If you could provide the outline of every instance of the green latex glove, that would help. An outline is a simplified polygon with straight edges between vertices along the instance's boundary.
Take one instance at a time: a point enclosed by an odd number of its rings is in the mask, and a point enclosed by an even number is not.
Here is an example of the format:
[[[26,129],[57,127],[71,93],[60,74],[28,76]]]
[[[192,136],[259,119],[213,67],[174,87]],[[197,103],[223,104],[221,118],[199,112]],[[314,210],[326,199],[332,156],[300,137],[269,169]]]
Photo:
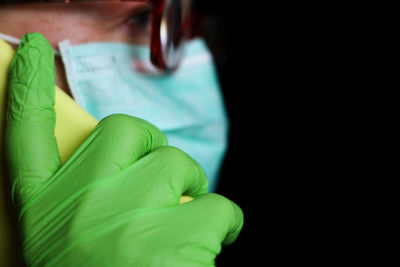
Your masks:
[[[20,206],[20,222],[23,238],[23,253],[28,266],[170,266],[175,267],[214,266],[214,259],[221,249],[221,244],[233,242],[241,230],[243,218],[240,208],[222,196],[206,193],[208,184],[205,174],[199,165],[185,153],[168,145],[165,136],[155,127],[143,120],[125,115],[113,115],[101,121],[88,138],[63,166],[61,162],[54,133],[55,121],[54,103],[55,73],[53,48],[41,34],[29,34],[24,37],[12,64],[10,75],[6,135],[6,153],[10,175],[12,180],[14,201]],[[192,201],[179,206],[179,199],[183,194],[195,197]]]

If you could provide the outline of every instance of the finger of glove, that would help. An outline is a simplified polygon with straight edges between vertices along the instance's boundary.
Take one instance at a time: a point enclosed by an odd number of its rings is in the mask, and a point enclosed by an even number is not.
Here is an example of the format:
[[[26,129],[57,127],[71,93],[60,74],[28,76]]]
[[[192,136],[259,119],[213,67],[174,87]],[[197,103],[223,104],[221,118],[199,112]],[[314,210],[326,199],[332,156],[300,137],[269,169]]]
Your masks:
[[[144,206],[157,207],[166,207],[179,204],[180,199],[183,194],[194,198],[207,193],[208,187],[208,180],[203,170],[199,164],[186,153],[174,147],[166,146],[155,150],[139,161],[132,167],[132,177],[136,178],[140,184],[138,191],[146,192],[143,196]]]
[[[173,208],[163,214],[162,223],[161,225],[154,223],[158,219],[151,219],[146,226],[147,229],[151,226],[152,232],[156,232],[160,245],[164,247],[179,248],[179,250],[165,248],[172,254],[178,251],[180,252],[173,257],[176,259],[187,260],[188,266],[192,266],[188,262],[195,262],[207,266],[213,264],[216,257],[221,251],[223,244],[227,245],[235,241],[238,236],[243,226],[243,214],[240,208],[236,204],[222,196],[215,194],[204,194],[185,204]],[[170,239],[164,237],[164,232],[166,236],[174,237]],[[181,266],[177,264],[171,264],[171,266]],[[137,224],[132,226],[137,230]],[[187,266],[183,263],[182,266]]]
[[[182,206],[182,208],[192,209],[196,214],[202,214],[201,218],[203,218],[203,223],[199,223],[199,225],[205,225],[209,231],[209,235],[203,236],[210,239],[208,241],[210,246],[215,243],[227,245],[230,244],[236,240],[243,226],[244,220],[243,213],[239,206],[230,200],[220,195],[211,193],[209,194],[205,194]]]
[[[20,191],[24,198],[28,198],[34,191],[57,171],[61,164],[54,132],[55,128],[55,113],[54,109],[55,99],[55,75],[54,52],[52,47],[42,35],[37,33],[32,33],[24,36],[10,68],[6,134],[7,138],[7,156],[10,174],[13,179],[14,190]]]
[[[65,165],[65,166],[73,164],[74,168],[66,168],[66,171],[74,171],[79,172],[68,176],[75,176],[86,177],[84,182],[88,183],[110,177],[120,171],[126,168],[156,148],[167,145],[167,141],[165,135],[157,128],[144,120],[126,115],[120,114],[116,114],[105,118],[100,122],[87,139]]]
[[[104,180],[101,186],[92,191],[87,195],[86,199],[88,207],[94,207],[93,215],[100,211],[104,217],[111,216],[110,217],[137,209],[148,208],[158,208],[179,205],[179,199],[182,194],[188,194],[196,197],[207,192],[208,182],[204,172],[196,162],[183,152],[175,148],[165,146],[158,148],[135,163],[128,168],[112,177],[112,179]]]

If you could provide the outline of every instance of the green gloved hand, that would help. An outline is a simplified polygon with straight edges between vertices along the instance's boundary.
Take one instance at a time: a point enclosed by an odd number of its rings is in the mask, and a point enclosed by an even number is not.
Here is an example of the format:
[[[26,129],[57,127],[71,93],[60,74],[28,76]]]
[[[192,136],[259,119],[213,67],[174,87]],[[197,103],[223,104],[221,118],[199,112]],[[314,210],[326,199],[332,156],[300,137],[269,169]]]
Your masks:
[[[10,72],[6,135],[6,152],[14,200],[20,207],[20,222],[23,238],[22,250],[28,266],[170,266],[175,267],[214,266],[214,259],[221,249],[221,243],[232,243],[239,233],[243,224],[243,216],[239,207],[222,196],[206,193],[208,184],[205,174],[199,165],[185,153],[168,145],[165,136],[155,127],[143,120],[125,115],[113,115],[101,121],[88,138],[64,165],[61,164],[54,132],[56,118],[54,108],[55,70],[53,48],[41,34],[30,34],[25,36],[14,59]],[[179,199],[183,194],[195,197],[192,201],[179,206]]]

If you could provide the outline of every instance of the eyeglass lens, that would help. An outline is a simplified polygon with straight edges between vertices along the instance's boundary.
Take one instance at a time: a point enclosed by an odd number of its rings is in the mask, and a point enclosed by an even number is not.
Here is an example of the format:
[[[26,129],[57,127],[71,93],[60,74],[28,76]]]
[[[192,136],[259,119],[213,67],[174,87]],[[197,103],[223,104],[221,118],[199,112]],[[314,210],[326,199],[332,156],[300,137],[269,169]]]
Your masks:
[[[162,11],[158,13],[161,17],[156,21],[159,21],[160,25],[152,25],[151,14],[152,16],[152,7],[148,4],[131,16],[130,23],[132,26],[132,40],[134,44],[145,45],[151,45],[151,29],[155,30],[159,30],[159,32],[154,32],[153,34],[159,35],[161,55],[167,68],[175,67],[181,58],[182,43],[185,33],[184,24],[187,20],[190,14],[191,0],[165,0],[163,6]]]
[[[162,15],[160,31],[161,44],[164,58],[164,61],[169,65],[175,65],[177,58],[177,54],[176,54],[179,50],[181,35],[181,24],[182,20],[181,15],[182,15],[181,10],[180,0],[167,0],[164,7],[164,11]]]
[[[160,29],[161,48],[163,54],[164,60],[168,66],[175,66],[178,62],[180,60],[182,47],[182,42],[185,37],[184,34],[185,34],[184,23],[187,19],[189,15],[190,7],[190,0],[166,0],[165,2],[164,9],[162,15]]]

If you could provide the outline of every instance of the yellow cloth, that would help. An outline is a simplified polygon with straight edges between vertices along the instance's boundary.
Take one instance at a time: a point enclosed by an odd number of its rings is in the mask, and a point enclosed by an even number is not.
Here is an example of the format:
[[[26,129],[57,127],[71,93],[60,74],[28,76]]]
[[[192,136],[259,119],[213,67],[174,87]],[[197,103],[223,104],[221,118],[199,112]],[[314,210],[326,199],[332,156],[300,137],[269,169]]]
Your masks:
[[[15,266],[17,254],[17,241],[14,213],[15,212],[10,200],[10,195],[9,184],[4,153],[4,140],[5,120],[7,97],[8,72],[15,52],[7,43],[0,39],[0,266]],[[97,120],[80,107],[76,102],[60,89],[56,86],[56,103],[55,107],[56,115],[56,126],[55,133],[62,162],[64,163],[87,137],[92,130],[97,124]]]

